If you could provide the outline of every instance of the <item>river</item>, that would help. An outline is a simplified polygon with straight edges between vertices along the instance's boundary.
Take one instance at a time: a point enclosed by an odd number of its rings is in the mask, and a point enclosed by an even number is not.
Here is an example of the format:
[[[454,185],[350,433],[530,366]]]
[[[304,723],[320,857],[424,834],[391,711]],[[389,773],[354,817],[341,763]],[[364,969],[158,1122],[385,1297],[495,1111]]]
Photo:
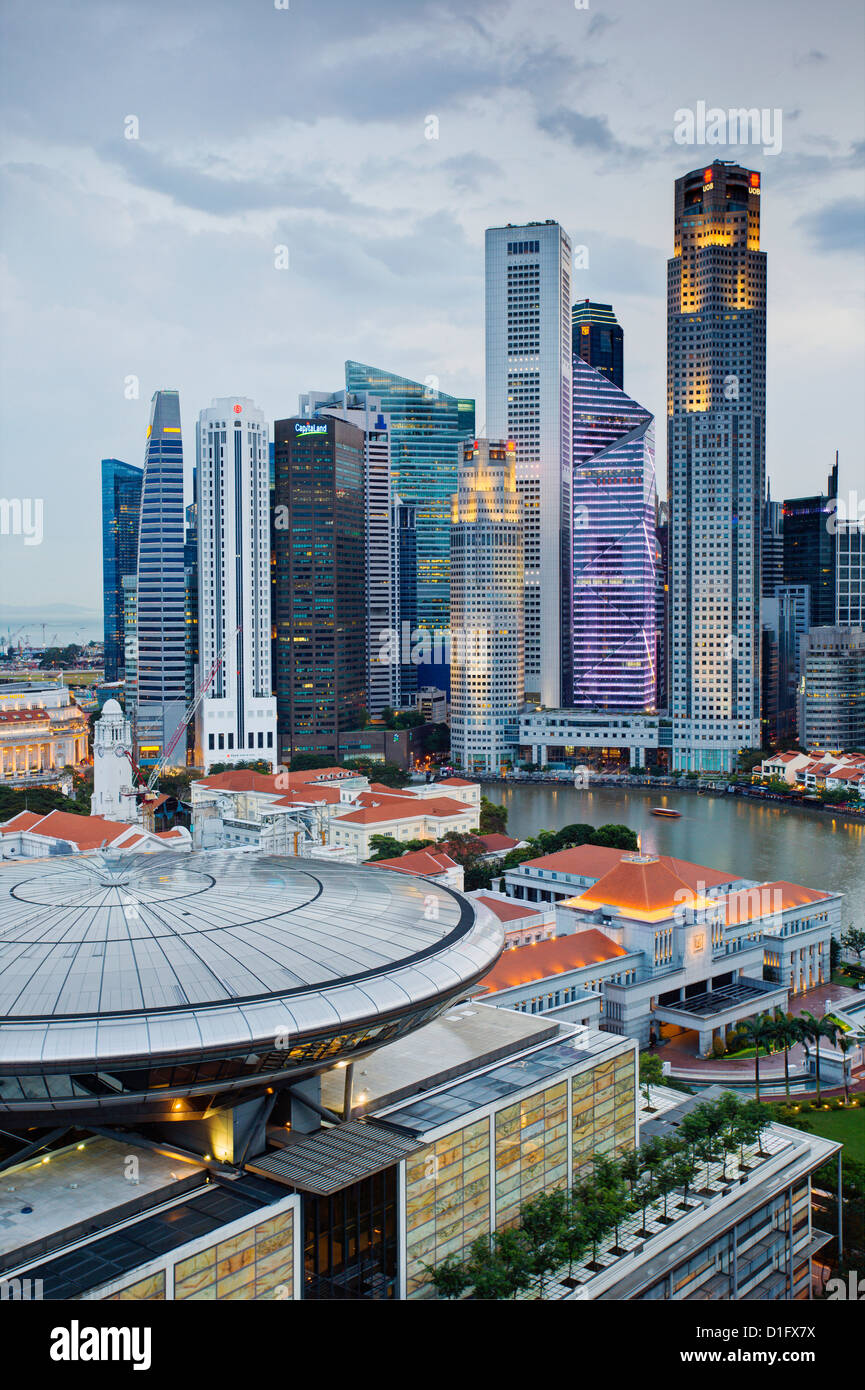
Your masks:
[[[643,852],[666,854],[759,881],[785,880],[819,889],[843,892],[842,926],[865,926],[865,824],[841,820],[824,813],[754,802],[740,798],[656,789],[602,787],[579,791],[569,785],[492,783],[484,786],[484,795],[508,809],[508,834],[519,837],[577,822],[594,824],[621,823],[638,832]],[[681,820],[652,817],[651,806],[662,805],[681,811]]]

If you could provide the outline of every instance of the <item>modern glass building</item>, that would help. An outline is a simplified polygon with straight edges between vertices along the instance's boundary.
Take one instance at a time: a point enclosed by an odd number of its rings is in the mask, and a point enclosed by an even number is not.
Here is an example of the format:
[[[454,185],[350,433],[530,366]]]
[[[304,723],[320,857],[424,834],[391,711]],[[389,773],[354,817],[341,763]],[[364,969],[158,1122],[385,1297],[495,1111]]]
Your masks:
[[[184,559],[183,457],[179,395],[175,389],[154,392],[147,435],[138,544],[137,595],[138,666],[136,738],[141,766],[157,764],[167,751],[182,722],[185,710],[186,654],[186,589]],[[185,743],[178,751],[179,760],[185,763]]]
[[[575,356],[573,360],[573,465],[571,546],[567,580],[570,594],[568,632],[564,663],[569,682],[567,705],[589,709],[618,709],[649,713],[656,707],[657,557],[653,416],[599,371]]]
[[[843,627],[826,626],[813,628],[801,638],[798,736],[800,745],[809,752],[821,754],[839,754],[865,747],[865,631],[861,626]]]
[[[117,459],[109,458],[101,460],[101,480],[105,681],[117,681],[124,666],[123,578],[136,572],[137,566],[139,522],[143,473],[141,469]]]
[[[800,650],[801,638],[809,630],[810,590],[808,585],[779,585],[771,597],[764,597],[762,603],[762,619],[764,627],[770,630],[777,644],[777,729],[779,739],[796,737],[796,709],[800,670]]]
[[[788,499],[783,502],[783,583],[788,584],[808,584],[811,591],[810,626],[830,626],[835,622],[836,610],[836,540],[834,524],[838,492],[838,455],[828,478],[826,494]]]
[[[417,627],[445,632],[450,626],[450,512],[462,446],[475,432],[475,401],[453,397],[428,384],[422,384],[356,361],[345,362],[346,388],[349,393],[368,393],[380,400],[382,412],[390,418],[391,481],[394,493],[415,509],[417,582]],[[421,664],[418,683],[446,685],[450,677],[444,660]]]
[[[680,770],[732,771],[741,750],[760,745],[762,512],[765,490],[766,255],[760,249],[761,175],[732,162],[718,160],[675,180],[674,253],[668,264],[668,497],[670,501],[671,643],[671,712],[673,724],[673,765]]]
[[[365,488],[365,434],[358,426],[335,417],[293,418],[275,421],[275,501],[272,543],[274,558],[273,620],[275,636],[274,659],[277,706],[277,738],[280,763],[302,752],[337,756],[339,731],[358,728],[358,715],[366,706],[366,599],[364,588]]]
[[[525,587],[524,607],[526,699],[557,707],[563,698],[562,656],[566,614],[563,602],[567,522],[570,513],[571,389],[571,243],[564,229],[554,220],[486,229],[485,238],[486,436],[515,442],[517,486],[523,498]]]
[[[848,518],[839,521],[835,535],[836,553],[836,626],[865,626],[865,518]]]
[[[394,586],[398,595],[397,609],[399,630],[411,633],[418,627],[416,507],[394,494],[392,501],[392,534],[394,542],[393,560],[394,566]],[[419,688],[418,667],[408,659],[400,641],[400,706],[412,704]],[[412,654],[409,647],[408,657]]]
[[[571,311],[573,356],[580,358],[610,380],[621,389],[623,388],[623,333],[611,305],[595,303],[586,298],[574,304]]]

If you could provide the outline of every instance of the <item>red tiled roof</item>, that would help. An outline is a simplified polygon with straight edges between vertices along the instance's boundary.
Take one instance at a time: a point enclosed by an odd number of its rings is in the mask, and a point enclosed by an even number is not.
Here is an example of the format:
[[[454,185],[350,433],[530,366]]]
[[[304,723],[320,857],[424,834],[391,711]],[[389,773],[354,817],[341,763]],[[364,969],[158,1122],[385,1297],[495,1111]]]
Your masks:
[[[496,833],[478,835],[477,838],[483,842],[489,852],[509,850],[514,848],[518,845],[519,841],[504,834]]]
[[[740,890],[718,899],[724,909],[726,925],[734,925],[772,915],[776,912],[828,900],[828,894],[786,881],[773,881],[750,889]]]
[[[608,962],[627,954],[624,949],[613,942],[603,933],[594,929],[506,950],[489,973],[481,980],[480,989],[487,993],[493,993],[547,979],[586,966]]]
[[[81,848],[97,848],[105,842],[112,842],[125,833],[136,828],[132,824],[110,821],[98,816],[81,816],[57,810],[53,810],[42,818],[37,825],[28,827],[30,833],[63,840],[76,844]]]
[[[373,824],[382,822],[408,819],[415,820],[427,817],[448,818],[458,814],[466,814],[470,809],[464,803],[446,798],[388,798],[377,804],[373,803],[335,818],[337,822],[346,822],[354,824]]]
[[[514,900],[504,900],[492,898],[485,895],[478,895],[478,899],[491,909],[500,920],[504,922],[537,915],[539,906],[526,906],[518,903]]]
[[[0,711],[0,723],[30,723],[35,722],[50,723],[50,718],[48,711],[43,708],[23,707],[19,709]]]
[[[591,910],[601,904],[621,908],[624,912],[639,918],[655,918],[670,913],[677,905],[690,902],[694,895],[692,888],[659,857],[626,855],[593,885],[573,900],[573,905]]]
[[[471,787],[480,785],[469,780],[456,777],[448,777],[440,779],[435,785],[461,787]]]
[[[524,862],[519,868],[528,866],[585,877],[599,879],[631,852],[602,846],[583,845]],[[688,886],[696,891],[700,885],[712,887],[733,881],[737,875],[678,859],[672,856],[663,855],[658,858]]]
[[[30,829],[35,824],[39,822],[43,817],[42,813],[36,813],[25,810],[18,813],[0,827],[0,833],[14,833]]]
[[[425,850],[409,851],[405,855],[381,860],[367,861],[371,867],[384,867],[400,872],[430,877],[440,876],[451,869],[457,867],[456,863],[447,855],[439,851]]]

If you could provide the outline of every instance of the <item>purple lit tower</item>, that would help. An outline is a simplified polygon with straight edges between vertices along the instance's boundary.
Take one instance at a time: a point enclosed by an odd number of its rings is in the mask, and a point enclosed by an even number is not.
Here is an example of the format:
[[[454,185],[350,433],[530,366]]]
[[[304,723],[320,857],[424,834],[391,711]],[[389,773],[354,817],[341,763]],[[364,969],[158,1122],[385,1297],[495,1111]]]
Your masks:
[[[572,517],[565,628],[570,634],[570,649],[565,653],[571,705],[578,708],[599,708],[638,712],[654,711],[656,704],[656,493],[653,416],[600,372],[577,357],[573,358],[573,464]]]

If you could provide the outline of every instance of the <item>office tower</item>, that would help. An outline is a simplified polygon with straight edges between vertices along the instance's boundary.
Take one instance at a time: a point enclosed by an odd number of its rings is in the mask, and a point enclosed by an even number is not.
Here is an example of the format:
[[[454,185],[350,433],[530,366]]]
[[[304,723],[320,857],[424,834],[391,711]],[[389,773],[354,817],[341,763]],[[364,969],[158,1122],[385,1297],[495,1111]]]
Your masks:
[[[656,643],[657,709],[667,711],[669,698],[669,669],[670,647],[669,618],[669,507],[667,502],[658,500],[655,532],[656,546]]]
[[[479,439],[466,446],[453,503],[451,538],[451,598],[452,620],[451,674],[451,748],[454,762],[467,770],[498,772],[504,761],[512,759],[518,740],[518,718],[524,699],[523,615],[523,548],[521,500],[516,485],[515,444]]]
[[[186,522],[184,544],[185,606],[186,641],[185,648],[185,691],[187,703],[193,701],[196,685],[196,671],[199,660],[198,641],[199,607],[198,578],[197,491],[197,468],[193,473],[193,487],[196,500],[185,509]]]
[[[567,647],[565,705],[588,709],[612,708],[644,713],[656,708],[657,556],[653,416],[596,369],[573,357],[573,459],[571,547],[563,587],[569,598],[566,617]]]
[[[140,765],[153,765],[165,757],[185,717],[185,611],[183,461],[179,396],[175,389],[154,392],[148,429],[142,489],[137,572],[137,740]],[[184,762],[185,744],[178,753]]]
[[[397,595],[397,628],[400,635],[400,674],[399,679],[400,707],[404,708],[413,702],[419,688],[418,666],[411,661],[411,646],[405,646],[404,633],[409,635],[418,629],[416,508],[393,493],[391,507],[391,531],[394,544],[393,557],[393,588]]]
[[[572,353],[594,368],[620,388],[623,389],[623,332],[610,305],[595,303],[586,298],[574,304],[571,311],[572,337]]]
[[[781,722],[779,673],[780,669],[779,641],[771,621],[764,621],[762,626],[761,679],[761,748],[773,748],[783,736]]]
[[[767,477],[766,494],[763,511],[763,524],[761,566],[761,594],[763,598],[770,598],[774,596],[777,586],[782,584],[784,575],[783,554],[783,527],[784,511],[783,504],[771,499],[769,481]]]
[[[302,752],[337,756],[339,731],[357,728],[359,715],[366,706],[365,673],[366,604],[364,590],[365,494],[364,465],[366,441],[363,430],[339,418],[288,418],[275,423],[274,614],[278,743],[281,763]]]
[[[865,626],[865,520],[857,517],[838,520],[835,535],[836,557],[836,626]]]
[[[367,711],[375,717],[386,708],[397,709],[405,703],[401,693],[400,664],[394,657],[395,643],[392,636],[400,631],[398,549],[394,526],[392,491],[389,418],[382,412],[380,400],[367,392],[351,393],[344,391],[327,395],[313,391],[300,396],[299,406],[301,418],[338,418],[353,424],[363,431],[365,440],[365,563],[366,631],[365,635]]]
[[[779,740],[796,738],[797,724],[797,700],[800,670],[800,638],[809,630],[810,592],[808,585],[777,585],[773,597],[763,599],[761,607],[763,625],[770,630],[777,644],[778,659],[777,668],[777,735]]]
[[[728,772],[736,766],[740,750],[760,745],[760,613],[762,514],[765,479],[765,330],[766,254],[760,251],[760,175],[731,162],[716,161],[709,167],[691,172],[675,182],[675,252],[668,264],[668,495],[670,503],[671,645],[671,704],[674,768]]]
[[[141,468],[110,458],[101,460],[101,492],[104,613],[104,668],[106,681],[117,681],[124,666],[123,633],[123,577],[136,573],[141,494],[143,475]]]
[[[390,420],[391,490],[415,508],[417,563],[417,626],[428,631],[446,632],[450,621],[449,569],[450,560],[449,539],[451,498],[454,493],[462,446],[475,432],[475,401],[453,397],[439,391],[433,377],[425,385],[356,361],[345,362],[346,390],[352,394],[367,393],[380,401],[380,409]],[[446,687],[450,676],[445,663],[434,659],[421,662],[418,677],[420,684],[435,684]]]
[[[486,436],[515,442],[517,485],[523,500],[525,586],[525,666],[526,698],[552,708],[563,703],[563,649],[567,642],[563,580],[570,509],[571,407],[571,242],[558,222],[548,221],[486,230]]]
[[[831,626],[835,621],[835,544],[834,521],[838,492],[838,454],[828,478],[826,493],[784,500],[783,508],[783,576],[785,584],[809,584],[811,591],[810,626]]]
[[[123,577],[121,583],[123,599],[123,656],[124,678],[124,709],[134,728],[137,723],[138,640],[137,621],[137,592],[138,578],[136,573]]]
[[[801,672],[799,698],[799,742],[808,752],[837,754],[862,749],[865,745],[865,632],[861,626],[845,627],[813,627],[801,640]]]
[[[270,506],[268,428],[261,411],[246,397],[219,398],[200,413],[196,431],[197,473],[198,606],[199,680],[208,684],[196,715],[196,741],[199,761],[207,771],[213,763],[258,760],[274,763],[276,742],[276,700],[272,693],[271,667],[270,556]]]

